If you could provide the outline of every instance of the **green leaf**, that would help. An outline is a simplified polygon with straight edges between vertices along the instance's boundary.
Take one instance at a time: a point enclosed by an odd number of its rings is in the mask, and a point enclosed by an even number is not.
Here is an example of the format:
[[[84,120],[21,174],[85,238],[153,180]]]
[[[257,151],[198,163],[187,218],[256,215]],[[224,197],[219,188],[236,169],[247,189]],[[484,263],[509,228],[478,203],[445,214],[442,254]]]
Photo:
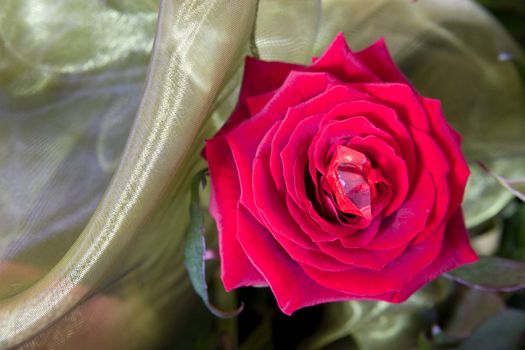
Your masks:
[[[518,260],[525,260],[525,203],[514,202],[505,212],[510,212],[510,215],[506,215],[504,222],[503,231],[499,248],[497,255],[511,259]]]
[[[508,179],[493,172],[482,162],[478,160],[478,164],[483,170],[496,179],[496,181],[508,191],[518,198],[525,203],[525,178],[515,179]]]
[[[444,329],[445,334],[451,337],[460,338],[465,338],[469,336],[482,324],[487,320],[505,309],[505,305],[501,297],[496,293],[482,291],[474,289],[467,289],[457,301],[456,307],[453,309],[452,314]]]
[[[507,350],[522,349],[522,336],[525,331],[525,313],[517,310],[507,309],[483,323],[472,336],[462,343],[458,350]]]
[[[481,257],[479,261],[475,263],[463,266],[448,273],[444,274],[444,276],[469,287],[487,291],[495,291],[512,292],[525,289],[525,262],[521,262],[497,257]]]
[[[205,240],[204,235],[205,231],[205,227],[203,210],[200,205],[199,188],[201,184],[204,185],[206,181],[207,168],[197,173],[193,179],[191,191],[190,218],[189,226],[186,233],[184,249],[185,258],[184,263],[189,275],[193,287],[211,313],[218,317],[223,318],[236,317],[242,310],[243,306],[236,310],[230,311],[221,311],[211,304],[209,298],[205,272]]]
[[[466,224],[469,228],[481,227],[492,219],[504,209],[512,199],[513,195],[507,191],[492,177],[477,166],[471,166],[471,175],[468,182],[462,206],[464,212]],[[490,168],[494,171],[500,174],[507,174],[514,171],[511,164],[504,159],[496,159],[490,162]]]

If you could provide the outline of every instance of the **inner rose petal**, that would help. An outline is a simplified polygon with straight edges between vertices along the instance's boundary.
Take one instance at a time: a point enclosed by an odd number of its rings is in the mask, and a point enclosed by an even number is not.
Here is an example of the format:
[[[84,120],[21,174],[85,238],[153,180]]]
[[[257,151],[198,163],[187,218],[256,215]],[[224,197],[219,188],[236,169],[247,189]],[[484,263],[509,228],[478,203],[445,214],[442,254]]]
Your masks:
[[[320,113],[326,113],[335,106],[352,100],[361,99],[365,99],[369,96],[344,85],[335,85],[330,87],[325,91],[307,101],[288,109],[281,125],[277,131],[271,146],[270,165],[270,170],[279,191],[283,191],[285,186],[284,181],[282,177],[283,171],[281,152],[291,139],[290,135],[300,129],[301,131],[300,136],[305,136],[310,135],[310,131],[315,131],[308,140],[308,145],[311,141],[311,138],[317,131],[319,127],[319,120],[306,130],[302,130],[305,127],[300,125],[304,120]]]
[[[327,241],[353,234],[359,229],[366,227],[368,223],[355,222],[350,226],[338,221],[341,214],[337,209],[331,195],[317,197],[317,186],[307,173],[308,161],[308,148],[314,135],[318,131],[310,127],[317,125],[324,114],[319,114],[307,117],[300,121],[293,132],[288,137],[288,142],[280,154],[281,166],[281,175],[284,181],[287,194],[292,202],[288,206],[297,206],[298,210],[296,214],[302,211],[308,213],[308,221],[304,219],[303,215],[293,215],[300,225],[305,225],[309,228],[302,227],[314,241]],[[278,132],[283,129],[282,124],[274,138],[274,143]]]
[[[396,155],[402,158],[406,164],[409,180],[414,176],[416,165],[415,150],[411,134],[405,125],[398,119],[398,111],[384,105],[378,104],[378,101],[356,100],[347,103],[338,105],[325,116],[321,122],[322,126],[335,121],[341,121],[349,118],[352,116],[365,116],[368,121],[377,128],[389,134],[395,142],[385,140]]]

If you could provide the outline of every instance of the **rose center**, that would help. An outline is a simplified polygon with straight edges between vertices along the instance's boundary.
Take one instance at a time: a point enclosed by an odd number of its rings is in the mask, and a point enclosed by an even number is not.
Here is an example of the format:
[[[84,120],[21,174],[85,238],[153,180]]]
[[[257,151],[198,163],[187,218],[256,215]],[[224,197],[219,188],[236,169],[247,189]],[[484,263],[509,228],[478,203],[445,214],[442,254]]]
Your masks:
[[[366,219],[371,219],[372,215],[372,205],[375,195],[375,188],[369,184],[368,175],[371,169],[371,165],[369,159],[363,154],[348,147],[340,145],[336,149],[331,159],[325,176],[325,180],[331,190],[333,196],[340,211],[347,214],[360,216]]]

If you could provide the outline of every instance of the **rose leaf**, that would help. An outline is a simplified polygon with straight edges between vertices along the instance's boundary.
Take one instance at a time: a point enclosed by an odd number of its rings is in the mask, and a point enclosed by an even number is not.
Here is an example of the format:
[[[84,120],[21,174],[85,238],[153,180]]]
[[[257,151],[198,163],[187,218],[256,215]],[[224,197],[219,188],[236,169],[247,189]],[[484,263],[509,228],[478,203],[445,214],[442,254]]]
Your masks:
[[[468,289],[460,297],[450,317],[445,326],[444,331],[449,337],[455,337],[459,339],[469,337],[485,322],[492,317],[498,314],[505,309],[505,304],[501,296],[496,293],[482,291],[475,289]]]
[[[497,180],[500,185],[504,187],[504,188],[525,203],[525,178],[515,179],[508,179],[493,172],[483,163],[481,161],[477,161],[478,165],[486,172]]]
[[[504,219],[505,224],[502,231],[501,241],[496,255],[515,260],[525,260],[525,203],[518,204],[518,202],[511,204],[505,213]]]
[[[489,319],[480,326],[473,335],[462,343],[458,350],[465,350],[469,349],[484,350],[503,349],[510,350],[522,348],[522,335],[525,331],[525,313],[517,310],[508,309],[501,312],[495,316]]]
[[[525,262],[516,261],[493,256],[491,257],[480,257],[479,261],[475,263],[463,266],[448,273],[444,274],[444,276],[466,286],[480,290],[500,292],[512,292],[525,289]]]
[[[203,210],[200,205],[199,189],[200,185],[206,183],[207,168],[197,173],[193,179],[191,191],[190,218],[190,222],[186,232],[184,248],[184,263],[187,270],[193,287],[211,313],[220,318],[228,318],[237,316],[243,310],[243,304],[237,310],[229,311],[223,311],[218,309],[212,305],[209,299],[205,270],[206,250],[204,234],[205,232],[204,215]]]

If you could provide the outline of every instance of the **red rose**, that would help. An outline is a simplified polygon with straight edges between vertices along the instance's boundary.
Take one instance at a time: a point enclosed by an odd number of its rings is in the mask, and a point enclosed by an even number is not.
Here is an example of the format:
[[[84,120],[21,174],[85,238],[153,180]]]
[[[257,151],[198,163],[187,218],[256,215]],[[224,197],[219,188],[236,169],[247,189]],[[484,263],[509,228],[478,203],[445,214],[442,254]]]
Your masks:
[[[218,224],[222,278],[227,291],[242,286],[270,285],[283,312],[289,314],[301,307],[337,300],[369,299],[402,302],[424,284],[446,271],[477,259],[470,246],[460,206],[469,171],[460,149],[460,137],[447,123],[438,101],[420,96],[394,64],[382,40],[360,52],[351,52],[341,33],[321,57],[308,66],[247,59],[238,105],[227,123],[206,145],[205,154],[208,161],[212,187],[210,211]]]

